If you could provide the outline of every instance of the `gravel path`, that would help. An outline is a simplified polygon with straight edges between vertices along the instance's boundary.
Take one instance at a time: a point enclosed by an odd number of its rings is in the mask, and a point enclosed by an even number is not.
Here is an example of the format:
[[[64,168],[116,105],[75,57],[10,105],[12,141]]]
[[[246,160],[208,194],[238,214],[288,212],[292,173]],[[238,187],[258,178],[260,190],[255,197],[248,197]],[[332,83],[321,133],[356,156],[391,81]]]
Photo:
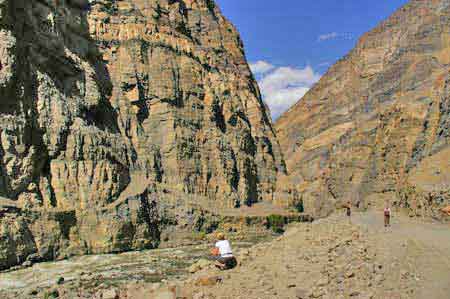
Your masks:
[[[417,293],[415,298],[446,299],[450,298],[450,226],[437,223],[426,223],[400,215],[393,217],[392,227],[385,229],[383,225],[382,213],[369,212],[355,215],[353,221],[361,226],[364,232],[369,233],[369,240],[371,245],[376,247],[379,254],[384,256],[385,259],[399,258],[402,266],[416,272],[417,274]]]
[[[241,266],[225,274],[211,270],[196,274],[192,281],[206,275],[219,275],[224,279],[221,283],[211,287],[193,287],[191,291],[195,298],[231,298],[235,299],[304,298],[403,298],[450,299],[450,225],[424,223],[399,215],[394,215],[391,228],[384,228],[382,212],[354,213],[350,222],[343,214],[337,214],[310,224],[293,224],[284,235],[271,243],[255,246],[249,253],[240,255]]]

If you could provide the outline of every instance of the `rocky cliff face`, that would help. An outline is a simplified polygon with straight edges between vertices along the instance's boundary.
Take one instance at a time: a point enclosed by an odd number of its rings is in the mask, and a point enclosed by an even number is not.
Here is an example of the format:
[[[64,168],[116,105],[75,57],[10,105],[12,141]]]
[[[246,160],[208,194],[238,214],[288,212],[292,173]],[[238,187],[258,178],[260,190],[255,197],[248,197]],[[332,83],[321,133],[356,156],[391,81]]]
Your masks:
[[[332,208],[334,204],[349,200],[362,205],[383,205],[385,200],[417,210],[423,207],[443,204],[450,196],[449,156],[450,150],[450,0],[425,1],[417,0],[410,2],[373,30],[362,37],[354,49],[330,69],[310,92],[276,122],[276,128],[280,143],[284,151],[290,177],[283,179],[282,188],[289,189],[288,183],[303,195],[307,209],[323,213]]]
[[[158,246],[162,223],[170,223],[162,214],[189,199],[208,202],[215,207],[227,207],[264,200],[272,200],[277,174],[285,171],[280,149],[257,87],[245,59],[242,43],[236,30],[222,15],[213,0],[0,0],[0,227],[0,269],[20,263],[30,256],[37,259],[52,259],[74,254],[117,251]]]

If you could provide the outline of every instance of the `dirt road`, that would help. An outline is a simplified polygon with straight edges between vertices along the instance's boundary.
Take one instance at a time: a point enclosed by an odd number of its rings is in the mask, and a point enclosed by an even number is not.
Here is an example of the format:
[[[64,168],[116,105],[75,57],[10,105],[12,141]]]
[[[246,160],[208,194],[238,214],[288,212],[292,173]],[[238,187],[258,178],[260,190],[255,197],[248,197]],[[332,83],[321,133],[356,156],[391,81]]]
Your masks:
[[[256,246],[247,254],[240,254],[241,266],[225,274],[211,270],[197,274],[197,278],[206,275],[222,275],[223,282],[213,287],[193,287],[192,292],[196,294],[196,298],[252,298],[256,299],[283,298],[396,298],[450,299],[450,225],[424,223],[404,216],[394,215],[391,228],[384,228],[382,212],[354,213],[350,222],[343,214],[337,214],[310,224],[293,224],[282,237],[269,243]]]
[[[356,224],[360,225],[364,232],[369,233],[369,243],[377,248],[377,252],[387,260],[399,259],[401,265],[410,272],[415,272],[417,277],[417,292],[414,298],[439,298],[446,299],[450,298],[450,226],[436,223],[428,223],[400,215],[393,215],[392,224],[390,228],[385,229],[382,220],[382,213],[370,212],[356,215],[353,220]]]

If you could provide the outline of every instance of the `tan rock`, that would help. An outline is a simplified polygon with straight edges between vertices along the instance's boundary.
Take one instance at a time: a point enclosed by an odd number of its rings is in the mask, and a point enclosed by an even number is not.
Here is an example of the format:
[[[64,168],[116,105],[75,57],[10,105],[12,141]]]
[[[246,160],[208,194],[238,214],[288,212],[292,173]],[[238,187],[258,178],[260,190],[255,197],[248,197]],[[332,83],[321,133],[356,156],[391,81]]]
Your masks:
[[[175,293],[169,290],[163,290],[159,291],[155,291],[155,292],[152,297],[152,298],[157,299],[176,299],[176,297]]]
[[[115,289],[110,289],[102,292],[102,299],[115,299],[119,298],[119,295],[117,290]]]
[[[350,270],[346,272],[345,275],[346,278],[351,278],[355,276],[355,275],[354,271]]]
[[[296,298],[299,299],[307,299],[309,296],[309,292],[307,290],[303,289],[297,289],[296,292]]]
[[[441,211],[449,216],[450,216],[450,206],[448,206],[446,207],[441,209]]]
[[[278,193],[287,202],[295,202],[293,189],[301,195],[306,212],[322,216],[326,215],[343,203],[351,201],[352,205],[362,208],[373,206],[384,208],[385,202],[411,208],[413,215],[432,215],[450,201],[449,184],[449,163],[450,125],[448,121],[450,84],[450,74],[447,66],[450,37],[445,29],[450,25],[448,21],[448,4],[447,0],[429,1],[412,0],[370,32],[363,35],[356,46],[349,54],[332,66],[316,85],[293,107],[277,120],[276,128],[280,143],[285,155],[289,176],[280,178]]]
[[[20,229],[10,227],[18,213],[0,219],[0,238],[6,239],[7,246],[0,245],[0,269],[22,262],[27,254],[38,253],[47,259],[58,258],[74,254],[111,252],[157,247],[161,231],[159,218],[183,218],[190,204],[202,205],[216,211],[237,205],[272,199],[278,172],[284,172],[284,163],[269,116],[244,55],[243,47],[236,29],[225,19],[211,0],[183,1],[149,0],[107,1],[68,1],[3,0],[0,9],[0,97],[0,195],[18,203],[19,208],[32,211],[33,217],[21,220]]]
[[[222,279],[218,276],[204,276],[196,279],[195,284],[197,286],[213,286],[220,282],[221,280]]]
[[[206,268],[212,265],[212,262],[208,260],[204,259],[201,259],[189,267],[188,270],[190,273],[194,273]]]

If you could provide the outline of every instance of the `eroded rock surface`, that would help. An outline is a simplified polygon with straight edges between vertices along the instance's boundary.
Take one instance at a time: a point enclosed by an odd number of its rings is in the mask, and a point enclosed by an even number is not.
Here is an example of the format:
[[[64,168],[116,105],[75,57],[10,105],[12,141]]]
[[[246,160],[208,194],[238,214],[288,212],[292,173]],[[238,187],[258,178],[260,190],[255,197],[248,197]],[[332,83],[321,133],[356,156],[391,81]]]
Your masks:
[[[186,197],[211,202],[218,208],[273,199],[277,174],[285,169],[272,125],[244,56],[242,43],[236,30],[221,14],[212,0],[127,0],[119,1],[97,0],[0,0],[0,193],[2,197],[0,209],[0,269],[24,262],[29,255],[36,254],[42,259],[60,258],[74,254],[110,252],[158,246],[162,224],[176,224],[176,220],[167,220],[164,210],[182,218],[181,213],[175,213],[174,204],[182,205]]]
[[[313,210],[322,215],[328,213],[339,202],[350,200],[355,204],[383,206],[385,201],[411,208],[413,214],[436,213],[438,207],[447,204],[450,198],[449,155],[450,135],[450,75],[449,71],[450,59],[450,0],[426,1],[414,0],[407,4],[370,32],[364,35],[353,50],[330,69],[310,92],[276,122],[278,139],[285,154],[288,170],[291,175],[283,178],[280,190],[292,188],[303,195],[306,210]]]

